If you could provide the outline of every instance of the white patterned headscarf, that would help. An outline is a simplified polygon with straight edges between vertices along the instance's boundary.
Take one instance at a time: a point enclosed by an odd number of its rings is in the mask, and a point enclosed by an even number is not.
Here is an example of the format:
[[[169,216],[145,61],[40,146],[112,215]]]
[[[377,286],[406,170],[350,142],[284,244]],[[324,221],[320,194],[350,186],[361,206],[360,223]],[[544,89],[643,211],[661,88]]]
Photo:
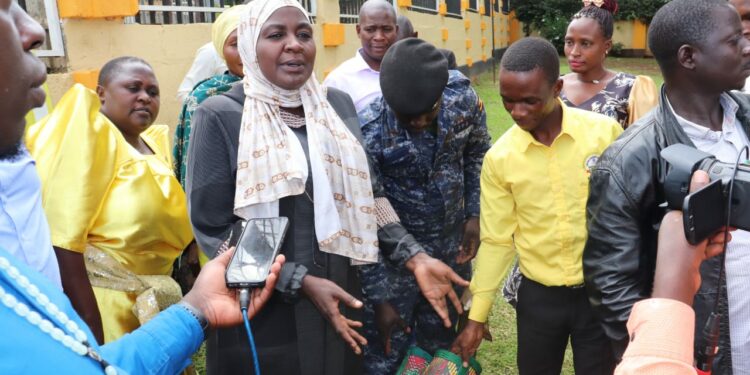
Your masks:
[[[245,73],[243,81],[245,97],[239,143],[234,213],[245,219],[279,216],[278,204],[281,198],[305,193],[305,187],[308,177],[308,164],[302,147],[297,137],[280,118],[280,107],[291,108],[303,106],[305,118],[311,171],[312,175],[315,231],[321,251],[348,257],[355,263],[377,262],[378,253],[377,230],[371,181],[368,164],[364,149],[327,101],[325,91],[313,74],[299,90],[285,90],[269,82],[260,71],[256,47],[262,26],[275,11],[283,7],[295,7],[309,18],[304,8],[295,0],[255,0],[249,4],[238,29],[239,49]]]

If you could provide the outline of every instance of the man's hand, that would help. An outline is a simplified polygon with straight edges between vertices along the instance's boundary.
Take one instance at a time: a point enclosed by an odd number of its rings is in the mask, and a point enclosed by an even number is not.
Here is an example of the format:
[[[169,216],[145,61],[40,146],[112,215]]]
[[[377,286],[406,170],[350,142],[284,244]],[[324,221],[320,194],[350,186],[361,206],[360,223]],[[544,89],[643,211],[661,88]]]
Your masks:
[[[395,309],[389,302],[384,302],[374,306],[375,314],[375,319],[377,328],[384,346],[384,350],[386,355],[390,354],[391,348],[391,335],[394,329],[400,329],[407,333],[411,332],[410,328]]]
[[[701,283],[699,268],[703,261],[722,252],[724,243],[724,233],[723,229],[697,245],[690,245],[686,239],[683,223],[683,213],[679,211],[671,211],[663,218],[659,232],[656,269],[652,297],[673,299],[691,305]],[[709,183],[709,177],[703,170],[694,172],[691,182],[690,191],[694,192]],[[730,233],[728,240],[732,239]]]
[[[469,319],[466,326],[454,341],[451,346],[450,351],[461,356],[464,367],[468,367],[468,362],[471,357],[474,356],[485,334],[485,324],[477,322]]]
[[[342,302],[348,306],[353,308],[360,309],[364,304],[352,296],[336,284],[329,280],[308,275],[303,278],[302,285],[302,291],[334,328],[340,336],[352,349],[357,354],[361,354],[361,349],[359,345],[367,345],[367,340],[354,329],[362,327],[362,323],[348,319],[340,312],[339,303]]]
[[[226,287],[224,275],[228,264],[235,249],[231,248],[206,264],[203,268],[190,292],[182,299],[186,302],[202,311],[211,327],[224,327],[238,324],[243,321],[240,309],[238,297],[235,290],[231,290]],[[264,287],[252,290],[250,304],[248,310],[248,318],[252,318],[270,298],[277,280],[281,267],[285,260],[284,255],[279,255],[272,266]]]
[[[463,231],[462,243],[459,248],[459,254],[456,259],[458,264],[463,264],[471,260],[476,256],[479,244],[479,217],[471,217],[465,221]]]
[[[453,288],[452,283],[465,287],[469,287],[469,282],[463,279],[457,274],[446,264],[430,256],[421,251],[406,262],[406,266],[414,275],[423,295],[429,302],[443,321],[446,328],[451,326],[446,300],[446,296],[450,299],[458,314],[464,313],[460,301]]]

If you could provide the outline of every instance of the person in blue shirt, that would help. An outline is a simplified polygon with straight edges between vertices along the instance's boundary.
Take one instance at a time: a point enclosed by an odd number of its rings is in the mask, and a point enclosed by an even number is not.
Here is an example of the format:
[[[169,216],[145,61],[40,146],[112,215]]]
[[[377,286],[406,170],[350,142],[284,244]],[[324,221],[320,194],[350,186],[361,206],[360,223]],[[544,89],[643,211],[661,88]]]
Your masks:
[[[91,374],[158,374],[171,375],[181,372],[190,362],[190,356],[199,348],[205,337],[206,329],[236,325],[242,322],[240,307],[235,291],[225,288],[224,274],[233,251],[227,251],[205,265],[189,293],[178,303],[163,311],[143,326],[117,340],[102,346],[98,346],[92,332],[72,307],[69,299],[53,283],[4,250],[0,248],[0,332],[4,333],[0,343],[0,352],[4,358],[0,363],[0,374],[41,374],[60,373]],[[248,317],[252,318],[262,307],[271,295],[284,259],[281,255],[272,267],[264,288],[255,290],[249,305]],[[92,352],[91,356],[74,350],[76,346]],[[252,357],[247,357],[247,365],[252,368]]]
[[[225,288],[224,273],[233,251],[228,251],[207,264],[190,292],[177,304],[170,307],[140,328],[116,341],[100,347],[87,325],[75,311],[54,277],[36,262],[28,262],[29,258],[18,254],[15,249],[21,248],[27,253],[51,253],[48,233],[42,224],[44,216],[41,210],[29,211],[38,217],[34,220],[18,220],[17,212],[2,206],[0,224],[0,333],[0,351],[4,359],[0,362],[0,374],[46,374],[50,373],[101,374],[176,374],[189,363],[190,355],[198,349],[205,336],[205,329],[241,324],[242,317],[236,293]],[[28,111],[44,103],[45,94],[41,87],[46,79],[46,66],[30,52],[44,43],[44,31],[14,0],[0,0],[0,92],[5,94],[0,104],[0,201],[7,202],[7,192],[25,188],[28,194],[18,196],[11,207],[38,207],[39,188],[38,179],[27,179],[29,185],[19,185],[8,173],[8,164],[29,158],[21,141],[25,126],[25,116]],[[253,291],[247,317],[254,316],[271,295],[284,259],[281,255],[272,267],[264,288]],[[24,235],[4,236],[11,225]],[[38,244],[27,240],[30,235],[43,239]],[[25,168],[33,171],[33,162],[28,160]],[[253,365],[248,357],[248,367]]]
[[[23,261],[35,270],[43,274],[60,289],[62,289],[59,267],[51,242],[49,226],[41,204],[41,183],[31,156],[20,140],[24,131],[25,115],[33,108],[44,105],[45,94],[42,85],[46,76],[45,66],[29,52],[31,48],[39,47],[44,39],[44,28],[26,16],[19,20],[9,19],[11,15],[23,11],[10,9],[12,1],[1,1],[2,13],[5,18],[0,19],[1,35],[0,44],[5,52],[0,59],[0,88],[3,95],[0,105],[3,125],[0,129],[0,242],[10,254]],[[20,29],[15,31],[14,26]]]

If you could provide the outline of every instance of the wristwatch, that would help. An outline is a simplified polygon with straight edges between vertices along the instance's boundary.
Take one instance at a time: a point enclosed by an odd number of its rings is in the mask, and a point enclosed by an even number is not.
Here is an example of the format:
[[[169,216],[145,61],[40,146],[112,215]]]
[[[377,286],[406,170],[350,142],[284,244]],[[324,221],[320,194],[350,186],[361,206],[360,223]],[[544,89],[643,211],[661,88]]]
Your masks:
[[[183,308],[191,314],[198,322],[202,330],[203,334],[203,341],[207,338],[209,328],[209,324],[203,313],[198,309],[187,302],[183,301],[179,301],[176,305]]]

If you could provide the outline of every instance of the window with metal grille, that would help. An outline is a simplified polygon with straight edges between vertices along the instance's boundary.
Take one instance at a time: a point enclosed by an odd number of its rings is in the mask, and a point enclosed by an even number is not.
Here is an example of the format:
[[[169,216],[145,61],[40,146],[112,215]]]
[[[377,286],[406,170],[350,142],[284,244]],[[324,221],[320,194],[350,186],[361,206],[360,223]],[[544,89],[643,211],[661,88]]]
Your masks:
[[[512,0],[502,0],[502,6],[501,10],[503,14],[508,15],[510,12],[510,8],[511,4],[510,1]],[[501,0],[497,0],[499,1]]]
[[[438,9],[438,0],[412,0],[412,5],[409,9],[416,10],[426,11],[430,13],[437,13]]]
[[[127,17],[125,23],[156,24],[179,24],[202,23],[213,23],[218,15],[227,8],[236,5],[242,4],[245,0],[139,0],[139,13],[133,17]],[[316,10],[315,0],[299,0],[308,12],[314,18]]]
[[[46,37],[43,46],[34,50],[34,55],[42,57],[60,57],[65,55],[64,46],[56,0],[19,0],[18,4],[35,20],[45,29]]]
[[[359,10],[366,0],[339,0],[340,16],[340,23],[349,24],[357,24],[359,21]],[[393,4],[393,0],[387,0],[389,3]],[[309,1],[315,1],[313,0],[306,0]]]
[[[451,15],[461,17],[461,0],[446,0],[447,12],[448,15]]]

